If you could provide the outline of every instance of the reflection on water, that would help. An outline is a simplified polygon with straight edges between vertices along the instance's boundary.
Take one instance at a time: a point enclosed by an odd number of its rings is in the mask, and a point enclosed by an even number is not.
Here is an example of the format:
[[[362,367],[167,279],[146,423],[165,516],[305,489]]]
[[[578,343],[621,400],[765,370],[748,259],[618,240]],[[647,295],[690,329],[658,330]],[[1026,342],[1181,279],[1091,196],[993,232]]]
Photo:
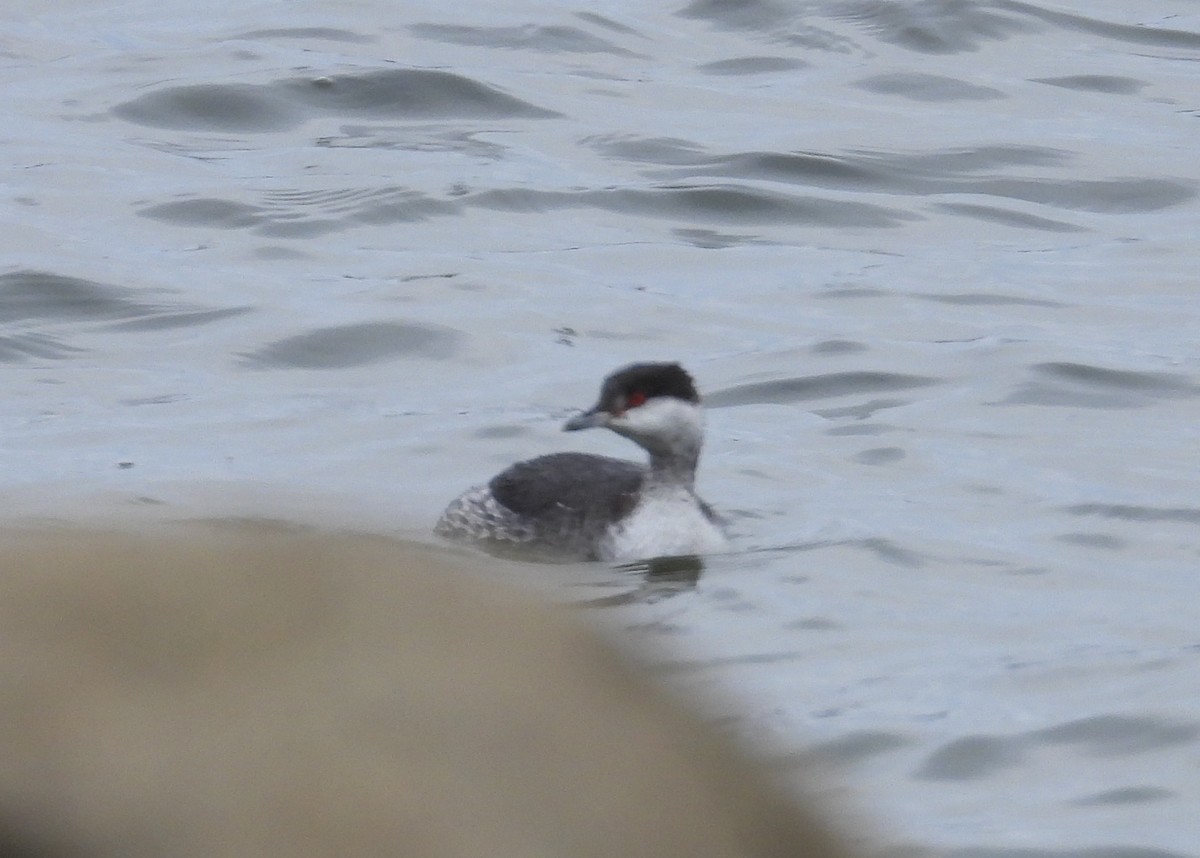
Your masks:
[[[616,570],[638,582],[635,586],[622,593],[587,600],[578,604],[591,607],[613,607],[637,603],[653,603],[695,588],[703,572],[704,562],[701,557],[693,555],[664,557],[616,565]]]

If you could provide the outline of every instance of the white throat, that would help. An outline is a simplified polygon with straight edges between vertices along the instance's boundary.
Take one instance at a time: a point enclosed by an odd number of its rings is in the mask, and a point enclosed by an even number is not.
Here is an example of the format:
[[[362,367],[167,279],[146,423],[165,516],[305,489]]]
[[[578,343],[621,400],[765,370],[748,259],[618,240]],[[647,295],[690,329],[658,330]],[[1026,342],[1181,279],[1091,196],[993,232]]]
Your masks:
[[[608,421],[607,427],[645,448],[650,456],[650,470],[649,479],[653,482],[668,482],[689,487],[693,486],[695,471],[703,442],[704,428],[704,415],[699,405],[670,397],[663,397],[650,400],[644,404]]]

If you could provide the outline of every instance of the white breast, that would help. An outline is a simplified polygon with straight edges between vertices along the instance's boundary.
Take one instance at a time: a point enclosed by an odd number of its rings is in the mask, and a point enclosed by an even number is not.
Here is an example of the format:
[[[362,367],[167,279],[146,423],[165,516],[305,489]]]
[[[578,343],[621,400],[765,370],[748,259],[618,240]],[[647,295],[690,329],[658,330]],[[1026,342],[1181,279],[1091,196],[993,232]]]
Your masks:
[[[626,560],[668,556],[711,553],[727,548],[727,539],[702,511],[694,495],[682,488],[663,491],[650,492],[643,496],[629,515],[610,526],[599,547],[600,558],[604,560]]]

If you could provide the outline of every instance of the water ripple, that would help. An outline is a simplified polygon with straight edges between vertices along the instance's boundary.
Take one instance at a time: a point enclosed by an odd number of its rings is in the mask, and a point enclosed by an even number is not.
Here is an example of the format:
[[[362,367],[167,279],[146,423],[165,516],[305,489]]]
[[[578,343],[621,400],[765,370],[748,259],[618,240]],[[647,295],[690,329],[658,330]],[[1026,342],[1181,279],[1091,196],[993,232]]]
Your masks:
[[[206,324],[250,311],[248,307],[204,309],[185,304],[170,304],[142,300],[140,291],[84,279],[33,270],[22,270],[0,275],[0,324],[28,323],[33,321],[68,322],[110,322],[109,329],[154,330]]]
[[[1006,40],[1014,35],[1049,28],[1086,33],[1130,44],[1192,49],[1200,48],[1200,33],[1151,26],[1118,24],[1087,16],[1062,12],[1017,0],[995,0],[985,3],[968,3],[961,0],[921,0],[917,2],[897,2],[893,0],[869,0],[836,4],[832,17],[859,25],[862,30],[884,42],[925,54],[950,54],[980,50],[985,44]],[[779,27],[786,23],[788,16],[760,16],[760,24],[765,28]]]
[[[1012,10],[1071,31],[1084,32],[1127,43],[1172,48],[1200,49],[1200,33],[1150,26],[1117,24],[1086,16],[1061,12],[1017,0],[995,0],[994,5],[1000,8]]]
[[[390,69],[357,74],[346,74],[314,79],[295,78],[277,82],[273,86],[299,105],[339,116],[367,116],[375,118],[428,118],[451,117],[487,118],[544,118],[558,116],[555,112],[543,109],[462,75],[439,71],[416,69]]]
[[[1036,378],[1025,383],[1003,400],[1001,404],[1023,404],[1114,409],[1144,407],[1160,401],[1200,395],[1200,386],[1187,377],[1168,373],[1118,370],[1071,362],[1053,362],[1033,365],[1030,370]]]
[[[1098,715],[1065,723],[1028,734],[1032,740],[1043,744],[1074,745],[1095,756],[1121,756],[1142,753],[1166,747],[1192,744],[1200,735],[1200,724],[1169,721],[1153,717],[1117,715]]]
[[[559,115],[461,75],[441,71],[418,69],[383,69],[354,74],[283,79],[267,84],[202,84],[163,88],[115,106],[111,112],[123,120],[146,126],[188,130],[257,133],[290,129],[317,115],[385,119],[412,118],[545,118]]]
[[[31,358],[62,359],[78,355],[86,350],[64,342],[65,330],[59,330],[53,335],[40,330],[27,330],[32,326],[88,323],[88,329],[103,328],[112,331],[154,331],[204,325],[249,312],[246,306],[212,309],[145,299],[146,292],[85,279],[34,270],[19,270],[0,275],[0,326],[19,329],[0,336],[0,362],[11,363]]]
[[[959,203],[934,203],[932,208],[954,213],[986,222],[990,222],[1017,228],[1035,229],[1047,232],[1062,233],[1074,233],[1087,231],[1085,227],[1074,224],[1021,212],[1013,211],[993,206]]]
[[[1167,522],[1189,524],[1200,524],[1200,508],[1169,508],[1115,504],[1088,503],[1070,506],[1065,509],[1068,513],[1080,516],[1099,516],[1105,518],[1136,522]]]
[[[242,365],[256,369],[340,369],[384,362],[403,356],[442,358],[453,354],[457,347],[459,334],[439,327],[410,323],[388,322],[367,322],[318,329],[279,340],[243,356]]]
[[[67,345],[48,335],[28,333],[29,334],[0,335],[0,363],[15,363],[32,358],[45,359],[61,359],[82,353],[85,350]]]
[[[781,404],[855,394],[913,389],[940,383],[936,378],[896,373],[860,371],[791,378],[731,386],[711,393],[704,399],[707,407],[718,408],[756,404]]]
[[[697,70],[705,74],[718,75],[750,75],[789,71],[807,67],[807,63],[796,58],[765,56],[748,56],[712,62],[697,66]]]
[[[1072,746],[1079,752],[1092,756],[1129,756],[1181,745],[1191,745],[1200,734],[1200,727],[1193,723],[1168,721],[1148,716],[1097,715],[1014,736],[974,735],[955,739],[930,754],[915,776],[920,779],[962,781],[989,777],[1022,762],[1024,757],[1039,746]]]
[[[304,238],[338,231],[355,224],[382,224],[416,222],[432,217],[459,214],[463,208],[458,202],[438,200],[406,188],[385,187],[304,191],[275,191],[264,193],[261,205],[209,198],[188,199],[150,206],[139,211],[140,215],[179,226],[204,226],[225,229],[249,229],[259,234],[279,238]]]
[[[621,188],[578,192],[545,192],[520,189],[481,192],[470,199],[472,205],[514,211],[538,211],[587,206],[628,214],[714,223],[742,224],[801,223],[849,227],[892,227],[918,216],[874,204],[793,195],[742,185],[665,185],[646,189]]]
[[[490,189],[443,200],[406,188],[364,189],[329,189],[313,191],[277,191],[264,194],[260,205],[212,198],[187,199],[149,206],[138,211],[142,216],[181,226],[205,226],[226,229],[245,229],[275,237],[304,238],[336,231],[360,224],[377,225],[420,221],[435,217],[461,215],[468,208],[528,214],[587,208],[688,223],[733,224],[800,224],[869,228],[893,227],[920,216],[870,203],[825,199],[733,184],[700,186],[664,185],[655,187],[565,191],[549,191],[524,188]]]
[[[491,27],[460,25],[416,24],[407,27],[408,31],[421,38],[454,44],[514,50],[533,50],[546,53],[568,52],[573,53],[606,53],[624,56],[639,56],[632,52],[575,27],[534,25],[503,27]]]
[[[1007,98],[1005,92],[989,87],[969,84],[951,77],[921,73],[892,73],[860,79],[855,85],[864,90],[882,94],[897,95],[916,101],[939,102],[993,100]]]
[[[1083,797],[1072,802],[1072,804],[1083,806],[1099,806],[1140,804],[1171,799],[1177,796],[1178,792],[1157,787],[1140,786],[1142,787],[1126,787],[1109,790]]]
[[[1032,82],[1073,90],[1109,94],[1135,94],[1147,85],[1144,81],[1122,76],[1104,75],[1071,75],[1058,77],[1032,78]]]
[[[926,294],[918,295],[923,299],[939,303],[964,306],[1023,306],[1059,309],[1067,306],[1062,303],[1048,300],[992,293],[972,293]]]
[[[1061,165],[1070,160],[1067,153],[1042,146],[995,145],[918,154],[859,151],[836,154],[805,152],[742,152],[716,155],[685,139],[609,135],[585,138],[582,142],[609,159],[662,166],[642,173],[656,184],[563,190],[526,187],[471,189],[459,185],[442,196],[397,186],[269,191],[256,202],[210,198],[188,198],[147,206],[138,214],[175,225],[243,229],[278,238],[305,238],[363,225],[382,225],[461,215],[469,208],[522,213],[540,213],[585,208],[666,220],[686,229],[717,226],[807,225],[841,228],[888,228],[924,218],[920,213],[882,205],[876,200],[848,200],[792,192],[786,185],[847,192],[882,193],[920,197],[971,194],[1070,211],[1129,213],[1154,211],[1183,203],[1197,195],[1193,183],[1163,178],[1055,179],[1003,175],[1005,168]],[[937,201],[931,207],[1006,226],[1060,233],[1084,231],[1086,226],[1003,206]],[[757,235],[728,236],[696,233],[684,238],[705,247],[719,247],[756,241]],[[361,101],[352,93],[343,93],[340,104]],[[440,144],[452,148],[471,144],[458,139]],[[387,145],[378,138],[358,145]]]
[[[196,84],[168,88],[147,94],[115,106],[111,112],[117,117],[136,124],[162,128],[230,132],[269,132],[289,129],[303,122],[303,113],[274,95],[268,88],[251,84]]]
[[[648,176],[674,179],[721,176],[802,184],[834,189],[907,194],[917,196],[975,194],[1044,205],[1067,210],[1106,213],[1152,212],[1193,200],[1197,186],[1191,180],[1141,177],[1094,179],[1061,179],[1013,177],[986,173],[1002,167],[1062,164],[1069,156],[1060,150],[1027,146],[991,146],[918,154],[863,151],[838,154],[803,152],[747,152],[710,156],[693,144],[672,139],[594,138],[587,141],[605,156],[666,165],[668,169],[646,171]],[[1060,231],[1076,230],[1081,227],[998,209],[978,208],[961,210],[974,216]]]
[[[70,277],[41,271],[23,270],[0,275],[0,323],[8,324],[36,320],[104,320],[146,316],[159,311],[158,306],[135,299],[133,291],[85,279]]]
[[[376,37],[364,35],[348,30],[326,27],[299,27],[295,28],[278,28],[256,29],[241,33],[232,38],[250,40],[273,39],[310,39],[349,43],[367,44],[377,41]]]
[[[926,54],[947,54],[978,50],[986,43],[1004,40],[1015,34],[1035,29],[1034,25],[1017,16],[998,11],[986,3],[965,3],[960,0],[924,0],[920,2],[896,2],[892,0],[872,0],[838,4],[834,17],[857,24],[865,31],[885,42]]]
[[[1020,763],[1022,755],[1022,743],[1018,740],[1002,737],[977,735],[955,739],[931,754],[914,776],[919,779],[959,781],[974,780],[990,776]]]
[[[107,327],[111,330],[146,331],[159,331],[208,324],[244,314],[251,309],[247,307],[234,307],[212,310],[186,310],[178,312],[160,311],[138,318],[115,322]]]

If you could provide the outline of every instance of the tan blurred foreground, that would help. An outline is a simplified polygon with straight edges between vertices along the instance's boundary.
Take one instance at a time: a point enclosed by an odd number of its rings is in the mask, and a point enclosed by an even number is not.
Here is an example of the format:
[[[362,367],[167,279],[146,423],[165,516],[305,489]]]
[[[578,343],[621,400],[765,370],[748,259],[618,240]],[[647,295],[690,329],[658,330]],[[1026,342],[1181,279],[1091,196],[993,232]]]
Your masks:
[[[809,858],[845,855],[808,813],[789,804],[692,719],[647,686],[568,615],[465,574],[435,549],[367,537],[286,533],[268,528],[240,527],[131,536],[59,530],[0,535],[0,852],[7,856],[362,856],[613,856],[770,856]]]

